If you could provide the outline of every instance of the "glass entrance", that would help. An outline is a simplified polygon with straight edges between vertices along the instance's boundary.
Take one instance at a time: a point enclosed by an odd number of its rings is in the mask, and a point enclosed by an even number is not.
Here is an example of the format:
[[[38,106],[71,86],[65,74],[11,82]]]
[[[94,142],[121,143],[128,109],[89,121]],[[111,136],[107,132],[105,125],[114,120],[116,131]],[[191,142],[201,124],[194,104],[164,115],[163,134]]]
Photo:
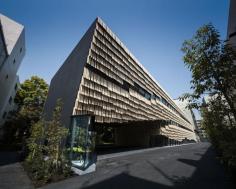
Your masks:
[[[71,161],[73,167],[79,168],[79,169],[83,170],[90,166],[92,164],[96,162],[95,145],[95,138],[94,125],[95,117],[90,115],[76,115],[71,117],[71,124],[69,129],[70,131],[68,142],[69,157]]]

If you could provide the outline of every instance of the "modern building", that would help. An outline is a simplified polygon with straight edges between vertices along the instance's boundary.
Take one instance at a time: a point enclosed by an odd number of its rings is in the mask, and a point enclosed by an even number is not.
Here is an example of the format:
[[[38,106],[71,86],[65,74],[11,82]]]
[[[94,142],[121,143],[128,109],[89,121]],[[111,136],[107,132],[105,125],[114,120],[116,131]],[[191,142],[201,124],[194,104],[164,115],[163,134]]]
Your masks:
[[[232,44],[236,49],[236,0],[230,0],[229,16],[228,21],[227,38],[227,39],[231,45]]]
[[[159,140],[160,136],[164,137],[167,141],[178,142],[185,140],[197,140],[194,131],[194,126],[191,122],[175,103],[167,93],[130,52],[114,33],[108,27],[99,17],[93,23],[77,45],[54,76],[51,81],[49,92],[44,108],[44,112],[46,119],[51,119],[52,115],[57,99],[61,99],[63,104],[61,120],[64,126],[69,127],[72,115],[85,115],[90,114],[95,116],[96,127],[103,125],[114,127],[115,132],[116,144],[119,145],[145,146],[154,145]]]
[[[230,0],[230,6],[229,11],[228,24],[227,35],[227,39],[228,43],[232,45],[236,51],[236,0]],[[234,64],[236,65],[236,60],[234,60]],[[234,94],[236,94],[236,88],[234,91]],[[235,105],[236,107],[236,103],[235,101]]]
[[[0,126],[3,125],[7,118],[8,114],[11,110],[15,108],[14,99],[18,87],[19,79],[17,73],[18,70],[25,53],[25,42],[24,27],[20,24],[5,16],[0,13]]]
[[[198,133],[201,143],[202,142],[208,141],[207,133],[206,132],[205,128],[203,128],[202,124],[202,120],[196,120]]]
[[[196,118],[194,113],[192,109],[190,109],[187,107],[189,103],[188,100],[184,100],[184,101],[177,99],[174,100],[174,101],[176,104],[185,115],[186,117],[191,123],[194,128],[194,131],[196,135],[196,138],[199,142],[198,131],[198,130]]]

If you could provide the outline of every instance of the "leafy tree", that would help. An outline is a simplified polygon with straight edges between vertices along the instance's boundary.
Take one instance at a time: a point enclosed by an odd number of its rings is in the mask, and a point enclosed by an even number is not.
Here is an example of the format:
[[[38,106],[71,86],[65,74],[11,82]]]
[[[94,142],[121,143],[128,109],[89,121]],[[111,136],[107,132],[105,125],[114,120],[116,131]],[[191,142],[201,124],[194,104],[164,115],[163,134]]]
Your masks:
[[[47,164],[44,160],[44,153],[43,155],[45,148],[44,142],[45,128],[45,122],[40,120],[32,125],[31,130],[31,134],[29,138],[27,140],[27,145],[29,152],[27,157],[25,161],[25,166],[26,164],[27,169],[30,173],[31,176],[36,180],[44,180],[48,178],[47,169],[48,165]]]
[[[44,142],[45,126],[44,122],[40,120],[36,123],[32,125],[31,130],[31,134],[27,141],[27,143],[30,153],[29,153],[27,161],[31,162],[35,160],[35,158],[37,158],[42,157],[43,153],[43,151],[45,147],[43,143]]]
[[[18,90],[15,98],[15,102],[18,106],[16,110],[12,111],[4,127],[6,131],[5,138],[11,140],[8,142],[14,142],[13,138],[17,138],[19,142],[20,140],[21,142],[24,137],[28,137],[31,125],[39,120],[42,112],[44,103],[46,99],[48,91],[48,84],[42,79],[36,76],[32,76],[31,78],[26,80],[20,85],[20,89]]]
[[[208,94],[212,96],[216,95],[221,96],[224,98],[233,117],[236,119],[236,96],[235,92],[236,88],[236,66],[233,62],[236,58],[236,53],[231,46],[226,43],[225,41],[221,41],[218,31],[210,24],[207,24],[198,29],[195,35],[192,39],[188,40],[183,43],[182,50],[185,53],[183,58],[186,65],[192,73],[191,88],[193,91],[193,93],[187,93],[182,96],[182,99],[189,99],[192,108],[198,108],[202,105],[197,100],[203,95]]]
[[[63,172],[64,169],[63,168],[66,160],[64,154],[63,147],[68,133],[68,129],[67,129],[61,125],[61,109],[62,105],[61,101],[57,101],[57,104],[54,111],[52,121],[49,121],[47,125],[46,138],[47,143],[46,150],[48,158],[48,161],[50,161],[52,172],[56,174],[59,172]]]
[[[46,183],[51,180],[69,176],[71,172],[70,169],[70,164],[66,157],[64,150],[64,141],[68,134],[68,130],[62,126],[60,121],[61,115],[61,103],[59,100],[54,110],[53,117],[51,121],[45,121],[41,119],[36,123],[32,125],[30,137],[27,141],[29,152],[28,156],[25,162],[25,166],[32,178],[36,183],[36,185],[41,185]]]
[[[38,121],[41,115],[45,100],[46,100],[48,91],[48,85],[43,79],[36,76],[32,76],[31,78],[26,80],[20,85],[20,89],[17,92],[15,99],[15,101],[18,106],[19,110],[21,114],[27,117],[32,121]]]
[[[236,128],[234,124],[226,115],[227,114],[225,111],[224,106],[219,98],[215,98],[209,102],[207,108],[201,108],[203,121],[202,123],[213,145],[214,145],[218,152],[218,154],[223,163],[227,165],[227,167],[234,171],[236,171]]]
[[[192,73],[191,88],[194,92],[184,94],[181,99],[187,99],[190,103],[189,108],[200,108],[203,120],[203,125],[212,143],[217,149],[222,161],[232,170],[236,170],[236,95],[236,63],[234,62],[236,59],[236,53],[232,47],[224,41],[221,41],[218,32],[210,23],[199,28],[193,38],[184,42],[181,50],[184,52],[184,61],[186,65]],[[198,101],[201,97],[207,95],[211,97],[207,103],[203,103]]]

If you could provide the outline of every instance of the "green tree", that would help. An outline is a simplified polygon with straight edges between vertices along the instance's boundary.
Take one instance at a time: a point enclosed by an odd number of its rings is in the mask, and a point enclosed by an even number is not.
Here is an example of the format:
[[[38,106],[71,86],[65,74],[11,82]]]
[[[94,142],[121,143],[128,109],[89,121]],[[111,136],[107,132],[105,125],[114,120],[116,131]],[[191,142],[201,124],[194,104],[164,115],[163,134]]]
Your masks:
[[[31,162],[35,160],[35,158],[42,157],[44,148],[44,138],[45,126],[44,122],[40,120],[41,121],[39,121],[32,125],[31,130],[31,134],[27,141],[28,148],[30,152],[28,156],[28,160],[27,161]]]
[[[29,138],[27,142],[29,153],[26,159],[25,164],[26,168],[30,174],[32,178],[36,183],[36,185],[41,185],[46,183],[51,180],[69,176],[71,172],[70,169],[70,164],[67,158],[64,150],[65,140],[69,131],[61,125],[61,109],[62,105],[60,101],[57,101],[57,104],[54,110],[52,120],[48,121],[45,121],[41,118],[39,121],[32,125],[31,129],[31,133]]]
[[[44,104],[47,97],[48,89],[48,85],[43,79],[36,76],[32,76],[31,78],[24,81],[20,86],[19,90],[18,90],[15,98],[15,102],[17,105],[17,109],[11,112],[11,114],[9,117],[7,122],[6,122],[4,127],[6,132],[5,136],[6,140],[11,140],[8,142],[11,142],[15,138],[16,138],[21,142],[23,137],[28,137],[31,125],[36,122],[40,119]]]
[[[193,38],[184,42],[182,48],[184,55],[183,59],[186,65],[192,73],[191,88],[193,91],[193,93],[187,93],[182,96],[182,99],[188,99],[191,103],[191,107],[198,108],[202,105],[197,100],[206,94],[213,96],[215,95],[222,96],[225,100],[231,113],[235,121],[236,117],[236,106],[235,108],[236,96],[235,92],[236,88],[236,64],[232,62],[236,59],[236,53],[231,46],[224,41],[220,40],[220,36],[217,30],[210,24],[201,27],[197,31]]]
[[[31,78],[26,80],[20,85],[20,89],[17,92],[15,99],[15,101],[18,106],[19,112],[24,116],[30,118],[31,121],[38,121],[41,115],[42,110],[46,99],[47,97],[48,89],[48,85],[43,79],[36,76],[32,76]]]
[[[49,121],[47,125],[46,137],[47,143],[46,149],[47,155],[49,159],[47,160],[51,162],[51,168],[53,173],[63,172],[66,161],[64,149],[63,147],[67,136],[68,134],[68,129],[62,126],[61,121],[61,112],[62,104],[60,100],[58,100],[55,109],[53,113],[53,117],[52,121]]]
[[[187,99],[190,103],[189,108],[200,108],[203,121],[203,125],[212,143],[218,151],[222,161],[232,170],[236,170],[236,95],[236,65],[234,61],[236,60],[236,53],[232,47],[224,41],[220,40],[220,36],[217,30],[210,24],[200,27],[193,38],[184,42],[181,50],[184,52],[184,60],[185,64],[192,73],[191,88],[193,92],[184,94],[180,99]],[[209,101],[205,103],[199,101],[200,98],[206,95],[210,96]]]
[[[37,122],[33,124],[30,130],[31,135],[30,136],[27,140],[27,145],[29,152],[27,157],[25,161],[25,166],[26,164],[27,169],[30,173],[31,176],[36,180],[46,180],[48,177],[47,168],[48,166],[44,159],[44,154],[43,154],[45,150],[44,140],[45,134],[45,122],[40,120],[40,121]]]
[[[201,113],[203,120],[202,124],[206,131],[213,145],[214,145],[218,152],[218,154],[223,163],[229,168],[236,171],[236,128],[232,121],[227,115],[227,112],[225,112],[225,108],[220,98],[213,98],[215,99],[209,101],[207,107],[208,108],[203,108],[201,109],[202,113]]]

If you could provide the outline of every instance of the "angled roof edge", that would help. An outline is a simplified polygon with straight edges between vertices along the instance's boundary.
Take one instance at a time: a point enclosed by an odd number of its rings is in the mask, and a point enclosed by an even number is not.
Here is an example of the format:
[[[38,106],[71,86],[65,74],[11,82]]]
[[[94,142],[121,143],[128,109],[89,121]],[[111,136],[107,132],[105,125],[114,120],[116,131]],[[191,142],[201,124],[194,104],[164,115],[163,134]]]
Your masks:
[[[186,111],[192,111],[185,107],[189,104],[188,103],[187,100],[182,101],[178,99],[175,99],[173,100],[174,102],[180,109],[184,114],[187,119],[189,120],[190,124],[191,122],[192,121],[188,119],[191,119],[193,118],[188,117],[190,116],[186,114],[184,110],[186,109]]]
[[[69,61],[70,64],[69,58],[70,59],[71,57],[80,47],[85,39],[88,38],[89,38],[89,41],[88,41],[87,40],[86,45],[87,43],[88,42],[88,45],[87,49],[89,49],[91,45],[92,41],[92,39],[94,32],[96,28],[96,27],[97,17],[88,28],[85,33],[84,33],[80,39],[72,49],[72,50],[69,54],[65,59],[56,72],[52,78],[51,81],[59,74],[61,73],[61,72]]]
[[[0,17],[3,33],[4,38],[6,45],[8,55],[11,54],[12,51],[20,36],[24,29],[24,26],[11,19],[4,15],[0,13]]]
[[[125,51],[138,65],[139,66],[144,70],[147,74],[160,88],[173,102],[174,106],[175,104],[178,109],[179,107],[177,106],[173,99],[163,88],[159,83],[149,72],[138,60],[128,49],[124,44],[114,33],[105,23],[100,17],[97,17],[96,19],[105,29],[114,39],[117,43],[121,45],[121,46]],[[179,109],[180,111],[181,113],[182,111],[180,109]]]
[[[4,50],[8,57],[8,51],[7,50],[5,38],[3,32],[3,28],[1,22],[1,18],[0,21],[0,35],[3,41]]]

